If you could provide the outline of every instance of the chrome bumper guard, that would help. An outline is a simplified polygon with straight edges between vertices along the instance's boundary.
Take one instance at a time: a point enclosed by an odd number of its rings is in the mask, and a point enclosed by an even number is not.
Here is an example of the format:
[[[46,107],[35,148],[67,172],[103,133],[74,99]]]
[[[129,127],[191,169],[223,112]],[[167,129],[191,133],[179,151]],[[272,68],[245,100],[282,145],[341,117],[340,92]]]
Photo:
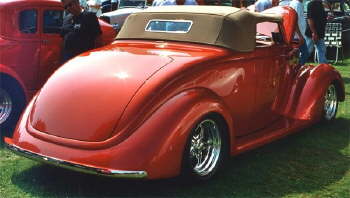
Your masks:
[[[6,148],[19,155],[38,161],[65,168],[85,173],[104,176],[117,178],[121,178],[140,179],[147,178],[147,172],[145,171],[139,171],[117,170],[109,169],[97,168],[73,163],[58,159],[57,158],[49,157],[34,153],[20,148],[13,145],[7,144],[5,143]]]

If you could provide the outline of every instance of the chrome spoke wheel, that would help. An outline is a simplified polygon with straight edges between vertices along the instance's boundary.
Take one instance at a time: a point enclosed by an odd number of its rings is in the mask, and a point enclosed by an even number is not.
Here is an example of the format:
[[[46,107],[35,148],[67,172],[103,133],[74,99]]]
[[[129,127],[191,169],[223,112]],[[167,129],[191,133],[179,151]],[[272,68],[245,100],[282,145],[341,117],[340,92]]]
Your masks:
[[[324,111],[324,118],[327,120],[331,120],[335,117],[337,110],[338,105],[337,94],[335,86],[332,83],[328,88],[326,94],[325,93]]]
[[[189,155],[191,164],[191,168],[193,172],[197,175],[201,176],[205,176],[211,173],[215,169],[218,164],[219,159],[221,151],[222,143],[220,131],[219,127],[215,121],[210,119],[205,119],[198,124],[195,128],[192,134],[190,141]]]
[[[0,124],[4,123],[9,117],[12,111],[13,104],[10,96],[8,92],[5,90],[1,88],[0,89]]]

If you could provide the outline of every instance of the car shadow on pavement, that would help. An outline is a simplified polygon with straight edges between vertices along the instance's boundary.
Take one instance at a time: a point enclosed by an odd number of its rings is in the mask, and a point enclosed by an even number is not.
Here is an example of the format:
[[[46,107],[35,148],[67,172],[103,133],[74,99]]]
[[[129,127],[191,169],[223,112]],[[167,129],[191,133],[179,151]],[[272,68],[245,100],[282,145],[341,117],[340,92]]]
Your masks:
[[[35,197],[244,197],[281,197],[292,194],[305,193],[311,193],[322,189],[341,180],[349,169],[350,158],[343,153],[349,144],[349,133],[350,119],[339,118],[328,124],[321,123],[285,138],[251,151],[229,159],[225,166],[221,170],[216,177],[208,181],[202,182],[184,182],[178,179],[147,181],[126,180],[101,177],[79,173],[46,165],[39,164],[21,172],[15,172],[11,179],[13,184],[28,194]]]

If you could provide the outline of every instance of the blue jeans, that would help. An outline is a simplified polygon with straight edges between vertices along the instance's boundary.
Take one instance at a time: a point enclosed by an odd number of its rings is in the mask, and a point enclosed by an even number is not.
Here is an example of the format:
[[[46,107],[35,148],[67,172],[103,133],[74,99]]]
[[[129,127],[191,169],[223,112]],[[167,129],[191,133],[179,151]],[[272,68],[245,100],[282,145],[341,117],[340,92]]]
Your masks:
[[[300,54],[299,63],[300,65],[304,65],[307,61],[310,55],[309,50],[308,52],[308,47],[306,42],[305,40],[304,44],[299,47]]]
[[[306,41],[308,49],[308,52],[311,54],[315,46],[316,50],[316,58],[319,63],[328,63],[327,59],[326,58],[326,48],[325,44],[324,39],[319,39],[317,43],[314,43],[312,39],[306,36]]]

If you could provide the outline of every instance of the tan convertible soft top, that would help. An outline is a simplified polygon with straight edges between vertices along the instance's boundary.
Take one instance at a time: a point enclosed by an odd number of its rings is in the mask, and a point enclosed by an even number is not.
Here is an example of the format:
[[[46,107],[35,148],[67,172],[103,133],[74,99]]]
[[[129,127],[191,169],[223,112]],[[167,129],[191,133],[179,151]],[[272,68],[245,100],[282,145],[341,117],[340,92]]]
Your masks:
[[[256,24],[262,22],[270,21],[271,22],[277,22],[282,20],[281,15],[269,14],[264,14],[252,12],[245,9],[223,6],[163,6],[159,7],[150,7],[141,12],[135,13],[130,15],[125,22],[121,30],[117,35],[117,39],[143,39],[162,40],[179,41],[192,42],[213,45],[224,47],[234,50],[244,52],[252,51],[255,47],[256,39]],[[178,34],[163,32],[154,32],[144,31],[148,23],[151,19],[170,20],[189,20],[193,22],[193,25],[188,33]]]

